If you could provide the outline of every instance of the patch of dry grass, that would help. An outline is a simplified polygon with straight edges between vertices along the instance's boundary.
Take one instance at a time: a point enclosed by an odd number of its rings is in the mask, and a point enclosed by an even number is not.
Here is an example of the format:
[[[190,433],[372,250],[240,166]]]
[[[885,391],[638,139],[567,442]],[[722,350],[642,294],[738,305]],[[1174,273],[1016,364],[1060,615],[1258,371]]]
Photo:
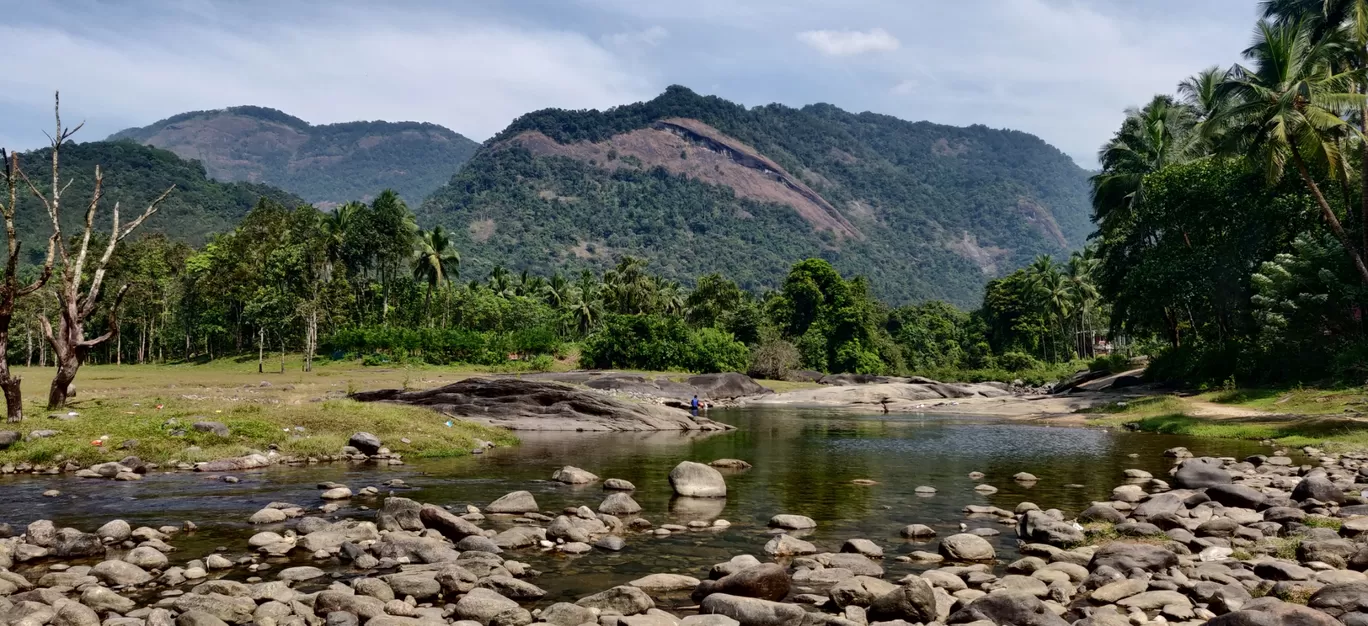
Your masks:
[[[21,424],[0,426],[27,434],[34,430],[60,430],[56,436],[19,443],[0,453],[0,462],[54,463],[69,458],[84,464],[118,459],[133,453],[146,461],[197,461],[245,454],[275,445],[286,455],[336,454],[355,431],[373,432],[397,453],[416,456],[466,455],[480,439],[510,445],[517,440],[505,430],[458,422],[446,427],[447,418],[427,409],[394,405],[357,403],[344,398],[351,391],[385,388],[427,388],[454,382],[481,372],[454,368],[369,368],[351,363],[317,363],[313,372],[301,372],[298,357],[286,360],[286,373],[279,373],[279,361],[267,361],[268,372],[258,374],[255,361],[224,360],[202,365],[104,365],[83,367],[77,380],[78,394],[70,409],[80,415],[73,420],[53,419],[43,407],[49,371],[18,367],[24,379],[27,419]],[[189,424],[202,420],[222,422],[230,428],[229,438],[194,431]],[[120,442],[137,440],[133,450],[118,450]]]

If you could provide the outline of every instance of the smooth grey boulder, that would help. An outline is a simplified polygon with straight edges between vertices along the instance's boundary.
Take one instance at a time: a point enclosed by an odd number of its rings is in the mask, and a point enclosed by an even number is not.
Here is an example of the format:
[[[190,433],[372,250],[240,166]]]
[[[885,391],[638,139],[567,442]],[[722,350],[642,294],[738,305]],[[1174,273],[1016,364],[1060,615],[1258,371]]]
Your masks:
[[[715,580],[706,580],[699,583],[692,594],[692,599],[697,602],[715,593],[777,601],[784,599],[790,592],[791,580],[784,567],[772,562],[742,569]]]
[[[598,507],[598,511],[605,514],[617,516],[634,515],[641,512],[642,508],[627,492],[616,492],[608,495]]]
[[[805,611],[796,605],[723,594],[712,594],[703,600],[700,606],[700,613],[723,615],[731,618],[746,626],[791,626],[803,623]]]
[[[991,543],[979,536],[966,533],[962,533],[947,537],[941,541],[939,548],[940,554],[947,559],[954,561],[990,561],[996,557],[995,551]]]
[[[605,611],[612,610],[624,615],[634,615],[645,612],[655,606],[654,602],[646,592],[638,588],[626,585],[622,585],[582,598],[575,603],[580,606]]]
[[[383,445],[382,439],[373,434],[365,431],[354,433],[348,440],[348,446],[355,448],[363,454],[370,456],[378,454],[380,449]]]
[[[927,623],[935,620],[937,616],[936,595],[931,585],[924,579],[913,577],[906,580],[904,584],[877,598],[868,606],[867,614],[870,619],[884,621],[901,619],[914,623]]]
[[[1198,489],[1227,484],[1231,484],[1232,479],[1229,473],[1222,468],[1222,462],[1218,459],[1208,457],[1185,459],[1173,477],[1173,486],[1182,489]]]
[[[987,620],[995,624],[1010,624],[1014,626],[1069,626],[1069,623],[1053,613],[1041,600],[1032,595],[1021,593],[993,593],[976,599],[967,606],[952,614],[947,620],[947,624],[963,624]]]
[[[501,514],[521,514],[539,511],[538,505],[530,492],[526,491],[515,491],[499,498],[485,507],[484,511],[488,513]]]
[[[1313,473],[1302,479],[1292,491],[1291,498],[1299,502],[1312,499],[1328,503],[1343,503],[1345,499],[1344,491],[1338,487],[1328,478],[1323,474]]]
[[[716,498],[727,497],[727,486],[724,478],[719,471],[707,465],[688,461],[683,461],[670,471],[669,478],[672,487],[677,495],[689,497]]]

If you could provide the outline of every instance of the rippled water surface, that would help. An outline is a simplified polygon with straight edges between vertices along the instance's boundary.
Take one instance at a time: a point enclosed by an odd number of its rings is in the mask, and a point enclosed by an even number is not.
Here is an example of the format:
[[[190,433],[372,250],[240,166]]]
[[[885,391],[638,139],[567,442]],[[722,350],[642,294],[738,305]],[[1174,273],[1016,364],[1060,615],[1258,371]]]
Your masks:
[[[1011,528],[990,519],[967,519],[962,509],[971,503],[1012,509],[1023,500],[1075,514],[1122,482],[1123,469],[1140,467],[1162,477],[1172,464],[1161,453],[1172,446],[1186,446],[1198,455],[1241,457],[1269,450],[1253,442],[1205,440],[1094,429],[1051,427],[955,417],[863,416],[822,411],[765,409],[715,412],[712,417],[739,427],[734,431],[707,436],[672,433],[600,434],[574,433],[521,433],[522,445],[458,459],[414,460],[392,469],[339,464],[240,472],[241,483],[229,484],[192,473],[156,474],[134,484],[60,477],[0,477],[0,520],[19,527],[42,517],[89,531],[115,517],[150,526],[194,521],[201,529],[191,537],[176,538],[177,559],[201,556],[222,545],[232,557],[243,553],[253,528],[245,523],[250,514],[273,500],[315,507],[320,503],[316,482],[339,481],[355,490],[398,477],[413,486],[399,495],[440,505],[484,504],[508,492],[523,489],[533,492],[544,513],[584,504],[595,508],[604,495],[598,484],[574,488],[547,481],[555,468],[573,464],[607,478],[626,478],[638,487],[633,497],[643,508],[642,516],[657,524],[724,518],[734,524],[726,530],[691,531],[664,537],[630,534],[626,551],[567,557],[522,550],[505,556],[528,562],[544,573],[533,582],[551,591],[546,601],[574,598],[659,571],[705,577],[709,566],[743,552],[758,555],[769,536],[766,521],[778,512],[806,515],[818,521],[818,529],[802,536],[824,550],[837,551],[844,540],[860,536],[881,544],[889,556],[916,550],[935,550],[935,543],[908,543],[897,532],[911,522],[931,525],[943,536],[956,532],[960,523],[1003,531],[994,539],[1001,560],[1014,556],[1016,540]],[[666,476],[681,460],[709,461],[737,457],[755,465],[745,472],[725,471],[730,491],[726,500],[674,499]],[[370,517],[379,500],[355,498],[337,516]],[[982,471],[997,494],[980,495],[968,474]],[[1041,479],[1030,487],[1013,482],[1012,475],[1025,471]],[[933,486],[939,492],[929,498],[913,494],[917,486]],[[914,569],[887,558],[884,566],[893,573]],[[57,498],[41,497],[41,492],[52,487],[64,492]],[[873,479],[878,485],[858,486],[854,479]]]

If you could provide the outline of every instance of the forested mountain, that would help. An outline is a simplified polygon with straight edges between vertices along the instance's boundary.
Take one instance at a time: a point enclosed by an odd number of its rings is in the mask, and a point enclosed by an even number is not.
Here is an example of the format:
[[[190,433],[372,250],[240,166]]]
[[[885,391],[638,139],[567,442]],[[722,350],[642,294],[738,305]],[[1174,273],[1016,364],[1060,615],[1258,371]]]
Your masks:
[[[840,271],[868,276],[876,293],[896,302],[938,298],[969,306],[981,300],[984,281],[1024,265],[1039,254],[1058,254],[1080,247],[1090,229],[1087,173],[1061,152],[1031,134],[976,126],[959,128],[868,113],[854,114],[824,103],[797,109],[776,105],[748,108],[675,86],[654,100],[601,111],[544,110],[523,116],[489,142],[417,211],[420,224],[448,226],[465,258],[464,275],[481,277],[497,265],[547,274],[577,267],[605,268],[626,253],[650,258],[654,271],[686,283],[707,272],[720,271],[751,289],[776,286],[795,260],[814,256],[830,259]]]
[[[266,185],[240,182],[224,183],[208,178],[201,164],[183,159],[168,151],[125,141],[110,142],[64,143],[61,152],[61,178],[71,183],[62,194],[63,230],[68,234],[78,234],[93,189],[95,166],[101,166],[103,173],[103,199],[95,222],[98,232],[109,232],[112,207],[119,202],[122,220],[127,223],[170,186],[175,184],[175,190],[162,204],[159,212],[139,229],[138,234],[163,233],[174,240],[196,245],[204,244],[209,234],[230,232],[262,197],[290,206],[304,203],[298,196]],[[47,238],[51,233],[48,216],[40,203],[29,192],[20,196],[20,207],[16,219],[27,263],[41,264]],[[29,179],[44,192],[51,186],[50,148],[21,154],[21,167]]]
[[[183,113],[142,128],[128,129],[111,135],[110,140],[125,139],[170,150],[183,158],[201,160],[210,176],[218,180],[260,182],[285,189],[315,203],[327,205],[372,198],[385,188],[392,188],[414,205],[448,180],[480,145],[435,123],[364,121],[316,126],[277,110],[252,106],[240,106],[220,110]]]

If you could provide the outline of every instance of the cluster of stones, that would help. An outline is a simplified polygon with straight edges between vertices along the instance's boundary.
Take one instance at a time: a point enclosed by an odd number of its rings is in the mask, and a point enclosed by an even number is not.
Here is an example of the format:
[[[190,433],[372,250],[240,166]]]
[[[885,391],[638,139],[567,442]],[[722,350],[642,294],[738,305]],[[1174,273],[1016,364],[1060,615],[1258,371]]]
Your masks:
[[[866,538],[850,538],[832,553],[798,537],[818,524],[802,515],[776,514],[769,523],[777,532],[762,549],[770,563],[746,554],[712,566],[703,581],[681,573],[656,573],[581,599],[538,606],[546,592],[529,580],[540,573],[504,555],[513,550],[546,550],[574,554],[595,549],[622,550],[631,531],[656,532],[631,496],[635,486],[618,478],[601,481],[607,494],[596,511],[583,506],[544,516],[531,493],[519,491],[461,513],[391,494],[370,520],[327,521],[290,504],[262,509],[278,512],[252,521],[271,525],[248,540],[252,551],[233,560],[220,553],[172,567],[167,558],[177,527],[137,528],[116,520],[90,534],[40,521],[0,545],[0,623],[40,626],[213,626],[250,623],[265,626],[411,626],[443,624],[493,626],[904,626],[915,624],[1134,626],[1143,624],[1304,625],[1368,624],[1368,480],[1368,456],[1307,454],[1317,462],[1303,465],[1282,453],[1245,459],[1192,458],[1185,449],[1172,449],[1173,471],[1163,479],[1131,469],[1107,502],[1096,502],[1073,518],[1023,502],[1013,510],[971,505],[965,513],[1015,526],[1022,558],[1004,565],[985,536],[999,532],[985,528],[941,538],[933,551],[915,551],[895,558],[933,568],[895,580],[885,578],[883,546]],[[683,462],[669,474],[677,497],[725,498],[726,482],[715,466],[740,468],[744,462],[723,460],[712,465]],[[49,564],[35,582],[12,570],[17,563],[103,558],[97,565]],[[564,467],[552,479],[567,484],[592,484],[600,478],[580,468]],[[687,595],[696,604],[685,617],[657,608],[657,602]],[[937,531],[915,523],[901,530],[905,540],[931,544]],[[315,564],[277,569],[274,557],[314,558]],[[345,485],[324,484],[327,500],[351,496]],[[482,528],[480,523],[500,515],[505,531]],[[1012,478],[1028,484],[1039,479],[1024,472]]]
[[[137,481],[150,471],[177,471],[230,472],[257,469],[277,464],[296,465],[309,465],[327,462],[361,462],[379,465],[403,465],[402,457],[386,448],[377,436],[359,431],[351,436],[347,445],[338,454],[301,457],[280,454],[274,447],[264,452],[198,463],[171,460],[163,464],[145,462],[136,456],[128,455],[118,461],[108,461],[84,467],[74,460],[60,459],[49,464],[7,463],[0,465],[0,474],[46,474],[53,475],[70,473],[83,478],[98,478],[122,481]],[[26,438],[29,440],[53,436],[60,432],[55,430],[34,430],[26,437],[15,431],[0,431],[0,451]],[[220,422],[198,421],[188,426],[194,430],[226,437],[230,435],[229,428]],[[130,451],[136,449],[138,442],[130,439],[115,446],[117,450]],[[495,445],[490,442],[479,442],[473,453],[481,453]]]

